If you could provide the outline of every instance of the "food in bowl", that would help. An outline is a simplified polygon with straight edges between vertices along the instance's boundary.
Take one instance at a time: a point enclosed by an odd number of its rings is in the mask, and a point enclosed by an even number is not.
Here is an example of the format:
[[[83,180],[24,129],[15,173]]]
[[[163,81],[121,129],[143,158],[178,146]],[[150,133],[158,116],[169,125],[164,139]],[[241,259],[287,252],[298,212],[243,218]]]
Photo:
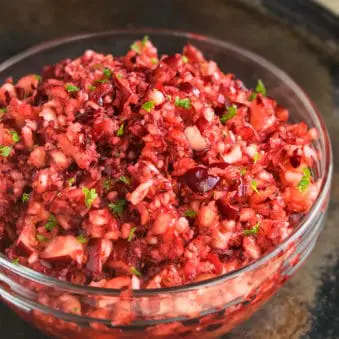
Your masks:
[[[268,95],[264,83],[259,79],[255,89],[248,89],[232,74],[224,74],[213,61],[208,61],[193,45],[186,45],[181,54],[159,56],[151,41],[146,37],[135,42],[124,57],[105,55],[89,50],[75,60],[68,59],[44,68],[41,75],[29,74],[15,83],[10,77],[0,89],[1,120],[0,125],[0,237],[2,251],[15,263],[27,266],[35,271],[77,284],[108,288],[152,289],[178,286],[208,279],[236,270],[253,262],[276,247],[291,234],[304,215],[310,210],[319,193],[320,182],[313,179],[312,170],[320,155],[312,146],[319,132],[303,123],[289,123],[289,112]]]

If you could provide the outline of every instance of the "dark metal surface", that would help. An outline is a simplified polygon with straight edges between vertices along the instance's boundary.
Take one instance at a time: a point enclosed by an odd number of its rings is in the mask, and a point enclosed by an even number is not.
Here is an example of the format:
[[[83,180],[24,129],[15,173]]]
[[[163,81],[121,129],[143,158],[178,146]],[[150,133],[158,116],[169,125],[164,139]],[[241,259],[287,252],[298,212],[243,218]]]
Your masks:
[[[339,159],[339,97],[339,64],[333,51],[337,49],[338,33],[338,23],[332,15],[327,21],[325,12],[321,12],[321,19],[329,22],[318,30],[309,28],[318,9],[305,0],[285,1],[249,1],[262,4],[259,10],[246,6],[235,1],[217,0],[194,0],[120,1],[100,0],[92,1],[70,0],[31,0],[2,3],[0,14],[0,61],[34,44],[57,37],[78,33],[105,30],[120,27],[142,26],[165,27],[198,32],[234,42],[262,55],[283,69],[299,83],[314,101],[324,116],[333,141],[335,165],[334,184],[329,214],[327,223],[315,250],[305,265],[281,291],[251,319],[225,338],[278,339],[302,338],[321,339],[339,338],[339,288],[337,283],[339,279],[339,229],[336,223],[339,213],[336,209],[339,204]],[[45,339],[47,338],[23,322],[4,305],[0,305],[0,338]],[[294,24],[298,27],[291,30],[290,24]]]

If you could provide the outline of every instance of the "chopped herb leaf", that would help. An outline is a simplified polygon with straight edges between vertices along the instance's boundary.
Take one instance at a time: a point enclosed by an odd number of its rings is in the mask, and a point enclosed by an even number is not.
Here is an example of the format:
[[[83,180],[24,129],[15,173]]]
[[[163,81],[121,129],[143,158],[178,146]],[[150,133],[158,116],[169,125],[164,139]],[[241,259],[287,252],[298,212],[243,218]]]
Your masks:
[[[124,135],[124,123],[122,123],[119,128],[117,132],[117,136],[119,136],[119,137]]]
[[[4,157],[8,157],[10,155],[12,148],[8,146],[6,146],[0,145],[0,155]]]
[[[45,225],[45,229],[48,231],[52,231],[57,225],[58,224],[56,219],[54,215],[52,214],[50,214],[49,218],[46,224]]]
[[[257,224],[250,229],[244,230],[243,232],[244,236],[256,235],[259,231],[260,227],[260,222],[257,223]]]
[[[106,179],[104,182],[103,186],[105,190],[109,190],[110,189],[112,184],[112,180],[110,179]]]
[[[142,108],[148,112],[152,112],[151,111],[154,107],[155,105],[153,101],[149,101],[145,102],[142,106]]]
[[[76,92],[80,90],[78,87],[71,84],[67,84],[66,83],[65,88],[68,92]]]
[[[233,104],[227,108],[227,113],[221,116],[220,119],[220,120],[223,125],[227,121],[233,118],[237,113],[237,106]]]
[[[80,244],[84,244],[87,243],[88,239],[83,235],[80,235],[76,238],[77,240]]]
[[[110,203],[108,206],[114,214],[120,216],[118,217],[122,217],[122,216],[126,202],[126,200],[122,199],[120,200],[118,200],[114,203]]]
[[[128,185],[132,184],[131,183],[131,182],[130,178],[129,178],[125,176],[120,176],[119,179],[120,181]]]
[[[95,189],[94,188],[90,189],[86,188],[88,187],[84,187],[83,186],[82,191],[84,194],[85,200],[85,204],[87,208],[89,208],[93,205],[92,204],[97,197],[98,196]]]
[[[257,95],[257,93],[253,93],[255,92],[251,93],[251,94],[248,98],[249,101],[252,101],[256,99]]]
[[[132,274],[136,276],[141,277],[141,273],[134,267],[132,266],[130,269]]]
[[[128,238],[128,242],[130,242],[134,237],[135,233],[137,229],[137,227],[132,227],[129,234]]]
[[[156,58],[151,58],[151,63],[154,65],[158,63],[158,59]]]
[[[44,242],[50,240],[48,238],[43,235],[39,234],[38,235],[37,233],[36,238],[39,242]]]
[[[252,190],[258,194],[259,194],[259,192],[257,188],[257,184],[256,180],[252,180],[251,185]]]
[[[240,171],[240,175],[243,176],[246,174],[247,170],[246,168],[241,168]]]
[[[130,47],[130,48],[138,54],[139,54],[141,53],[139,45],[139,44],[137,41],[133,43]]]
[[[74,184],[76,179],[73,177],[69,179],[68,178],[68,183],[69,187],[73,186],[73,184]]]
[[[301,192],[305,192],[307,189],[311,181],[311,172],[309,168],[305,167],[303,170],[303,175],[300,181],[297,186],[297,189]]]
[[[190,209],[188,210],[186,210],[185,213],[185,217],[194,218],[198,215],[197,214],[194,210]]]
[[[190,109],[191,107],[191,100],[188,98],[181,99],[177,96],[175,99],[175,106],[180,107],[186,109]]]
[[[170,102],[172,100],[172,96],[170,95],[166,95],[167,98]]]
[[[6,113],[7,112],[7,108],[1,108],[0,111],[0,113]]]
[[[16,258],[12,260],[12,263],[16,265],[20,264],[19,263],[19,258]]]
[[[107,83],[110,81],[107,79],[100,79],[95,81],[98,83]]]
[[[20,137],[16,131],[12,130],[10,130],[9,133],[11,134],[12,138],[13,141],[17,143],[18,142],[20,141]]]
[[[112,73],[110,69],[106,67],[106,68],[103,69],[103,74],[107,77],[111,77]]]
[[[30,195],[29,193],[23,193],[22,198],[22,202],[24,203],[29,201]]]
[[[97,88],[95,86],[91,85],[89,85],[88,88],[89,91],[93,91]]]
[[[182,59],[184,63],[188,63],[189,60],[187,56],[184,55],[183,54]]]
[[[142,46],[145,46],[148,41],[149,41],[149,37],[147,36],[148,35],[144,36],[141,42]]]
[[[41,80],[41,76],[37,74],[34,74],[34,78],[38,81],[40,82]]]
[[[260,158],[260,153],[258,152],[256,152],[253,157],[254,163],[256,163]]]
[[[73,309],[74,314],[75,313],[79,313],[79,308],[75,307]]]
[[[119,80],[120,79],[123,77],[121,74],[116,74],[116,76]]]
[[[256,87],[255,90],[256,93],[260,93],[264,96],[268,95],[267,94],[266,88],[265,87],[261,79],[259,79]]]

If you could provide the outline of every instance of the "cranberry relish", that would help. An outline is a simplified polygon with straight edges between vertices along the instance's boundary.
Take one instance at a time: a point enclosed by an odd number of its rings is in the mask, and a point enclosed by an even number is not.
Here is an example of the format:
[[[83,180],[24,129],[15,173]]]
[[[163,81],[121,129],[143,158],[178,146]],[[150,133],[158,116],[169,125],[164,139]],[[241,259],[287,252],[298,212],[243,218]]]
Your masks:
[[[156,49],[147,37],[134,43],[124,58],[100,54],[90,50],[78,59],[67,59],[53,66],[46,66],[41,75],[27,75],[14,84],[11,78],[0,88],[0,233],[1,249],[12,260],[40,272],[79,284],[108,287],[158,288],[180,285],[213,277],[239,268],[257,259],[288,237],[305,213],[309,211],[319,192],[319,183],[313,179],[311,170],[319,156],[311,144],[318,136],[316,129],[308,129],[305,123],[288,124],[288,111],[267,95],[264,84],[259,80],[255,90],[249,90],[231,74],[223,74],[214,61],[207,61],[197,49],[190,45],[185,46],[182,54],[158,57]]]

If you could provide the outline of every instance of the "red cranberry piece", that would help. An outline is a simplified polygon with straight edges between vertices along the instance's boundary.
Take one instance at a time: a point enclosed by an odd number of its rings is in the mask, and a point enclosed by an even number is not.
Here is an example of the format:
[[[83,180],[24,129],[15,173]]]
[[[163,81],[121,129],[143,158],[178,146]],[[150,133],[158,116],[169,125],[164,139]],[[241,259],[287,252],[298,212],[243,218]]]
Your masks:
[[[209,175],[207,169],[202,167],[196,167],[187,171],[182,177],[183,181],[186,185],[190,187],[191,190],[198,193],[205,193],[211,190],[219,183],[220,179],[219,177],[215,176]]]
[[[297,154],[298,152],[298,150],[296,150],[292,153],[294,154],[290,157],[290,161],[291,165],[295,168],[298,168],[300,165],[302,158],[301,156]]]
[[[229,219],[237,221],[239,218],[239,208],[233,205],[232,205],[223,199],[219,199],[217,202],[217,206],[220,212],[223,215],[228,219]]]
[[[113,246],[111,241],[107,239],[92,239],[89,244],[87,248],[88,254],[88,260],[86,266],[88,270],[94,273],[100,273],[102,272],[102,268],[104,264],[107,260],[111,253],[113,249]]]
[[[226,169],[229,165],[228,163],[224,162],[217,162],[210,165],[212,167],[216,167],[222,169]]]
[[[182,91],[189,93],[193,91],[193,87],[190,83],[186,82],[181,83],[179,85],[179,89]]]
[[[304,216],[304,214],[302,213],[292,213],[289,217],[289,222],[291,226],[296,226],[300,223]]]
[[[168,65],[168,67],[173,68],[171,69],[177,70],[182,63],[182,59],[180,55],[179,54],[175,54],[167,57],[162,60],[162,62]]]

